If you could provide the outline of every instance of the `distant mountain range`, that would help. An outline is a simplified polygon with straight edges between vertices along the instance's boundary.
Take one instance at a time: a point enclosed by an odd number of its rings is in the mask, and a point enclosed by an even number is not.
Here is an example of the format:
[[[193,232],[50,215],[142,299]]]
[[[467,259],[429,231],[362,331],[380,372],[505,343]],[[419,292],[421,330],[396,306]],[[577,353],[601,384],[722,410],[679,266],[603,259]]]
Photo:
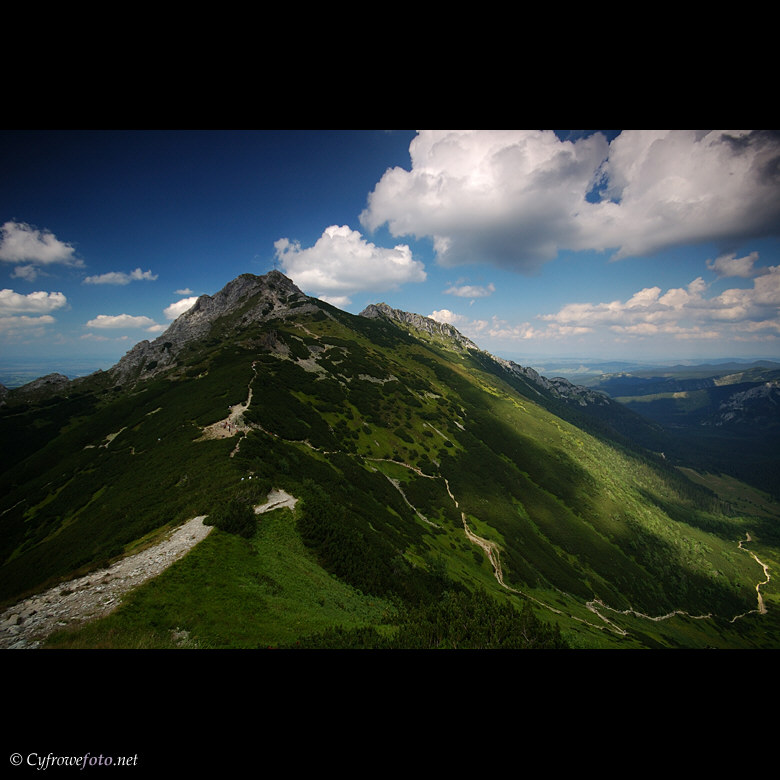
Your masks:
[[[86,363],[83,359],[71,358],[59,358],[57,359],[32,359],[25,361],[4,361],[0,367],[0,384],[7,389],[20,387],[50,373],[62,373],[72,379],[85,376],[110,367],[111,361],[103,363],[94,362]]]
[[[674,367],[664,370],[644,370],[604,375],[589,382],[591,388],[605,392],[629,409],[662,426],[668,434],[667,454],[681,463],[693,463],[703,470],[723,472],[733,475],[780,498],[780,364],[769,361],[756,361],[748,364],[729,362],[720,364]]]
[[[202,296],[157,339],[138,343],[114,367],[72,380],[54,373],[17,388],[4,388],[0,405],[0,598],[6,605],[81,574],[99,577],[107,564],[148,546],[195,516],[204,516],[216,529],[164,573],[132,592],[115,614],[48,638],[49,647],[171,647],[183,635],[195,647],[580,648],[766,647],[780,642],[780,622],[764,565],[780,558],[780,534],[773,502],[756,497],[756,510],[744,513],[752,490],[742,483],[739,506],[700,470],[689,445],[675,449],[671,425],[638,413],[598,385],[585,387],[489,354],[449,325],[377,303],[355,316],[304,294],[276,270],[264,276],[241,275],[213,296]],[[742,410],[773,403],[774,397],[735,384],[729,397]],[[272,490],[284,491],[296,501],[261,515],[254,514]]]
[[[725,358],[718,360],[692,360],[684,363],[662,362],[640,362],[620,360],[603,360],[585,357],[559,358],[540,358],[529,359],[538,371],[549,376],[562,376],[585,386],[596,385],[610,377],[624,375],[639,377],[673,377],[686,378],[741,371],[751,368],[761,368],[780,369],[780,362],[769,359],[747,359]]]

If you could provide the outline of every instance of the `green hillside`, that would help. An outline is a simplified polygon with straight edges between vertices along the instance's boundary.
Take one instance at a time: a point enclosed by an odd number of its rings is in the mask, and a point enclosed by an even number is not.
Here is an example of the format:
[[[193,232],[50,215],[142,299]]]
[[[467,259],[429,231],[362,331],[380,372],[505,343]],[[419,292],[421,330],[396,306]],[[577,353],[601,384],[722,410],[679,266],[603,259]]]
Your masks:
[[[79,629],[50,636],[51,647],[172,647],[185,635],[188,647],[508,647],[589,648],[770,647],[780,643],[776,579],[760,585],[778,564],[780,548],[776,513],[739,514],[712,491],[606,428],[603,418],[569,410],[558,397],[520,381],[491,357],[468,345],[390,318],[353,316],[291,289],[284,305],[269,306],[262,289],[220,313],[198,337],[150,344],[133,374],[98,373],[45,400],[25,401],[12,393],[0,411],[0,435],[7,444],[0,481],[0,598],[5,605],[139,549],[194,516],[207,515],[216,528],[185,557],[125,598],[118,612]],[[295,507],[254,515],[272,487],[298,498]]]

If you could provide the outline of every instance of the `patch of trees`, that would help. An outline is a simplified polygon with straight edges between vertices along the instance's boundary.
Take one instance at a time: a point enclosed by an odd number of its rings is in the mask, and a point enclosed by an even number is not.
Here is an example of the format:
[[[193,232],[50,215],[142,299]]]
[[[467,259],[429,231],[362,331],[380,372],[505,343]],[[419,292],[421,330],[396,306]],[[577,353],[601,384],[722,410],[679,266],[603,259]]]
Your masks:
[[[473,593],[447,592],[437,601],[409,610],[394,642],[399,648],[416,649],[566,649],[568,644],[561,635],[557,625],[548,625],[537,617],[528,601],[524,601],[522,611],[518,612],[509,602],[501,603],[487,595],[483,590]]]
[[[254,534],[257,527],[257,519],[253,507],[235,496],[223,504],[218,505],[216,509],[204,520],[204,525],[212,525],[223,531],[246,538],[251,538]]]
[[[314,447],[331,448],[336,447],[336,442],[326,422],[311,405],[303,402],[282,387],[266,384],[258,394],[257,402],[252,404],[244,413],[244,418],[247,422],[256,423],[284,439],[299,441],[308,440]]]
[[[301,648],[386,649],[416,649],[420,650],[441,649],[569,649],[569,644],[561,634],[558,626],[545,623],[536,615],[529,602],[525,601],[519,611],[508,602],[499,602],[480,589],[473,593],[458,591],[447,591],[439,598],[405,610],[402,614],[397,632],[393,636],[381,635],[374,628],[364,627],[351,630],[336,628],[299,641],[296,646]]]
[[[0,474],[19,463],[57,437],[64,428],[79,418],[87,419],[94,411],[96,406],[96,398],[88,394],[78,394],[66,399],[59,398],[40,405],[23,405],[0,409],[0,437],[6,444],[0,451]]]
[[[265,503],[269,492],[273,486],[272,479],[255,475],[253,479],[242,481],[226,500],[217,498],[214,502],[212,510],[204,521],[204,524],[214,526],[225,532],[247,538],[254,536],[258,523],[258,518],[254,507]]]
[[[413,603],[440,593],[443,587],[441,579],[422,568],[412,566],[403,555],[403,550],[417,526],[400,525],[382,505],[362,490],[353,490],[351,485],[344,486],[330,485],[321,481],[316,485],[308,480],[301,486],[305,496],[295,517],[298,530],[304,542],[315,554],[325,569],[365,593]],[[377,487],[383,487],[384,477],[375,474]]]

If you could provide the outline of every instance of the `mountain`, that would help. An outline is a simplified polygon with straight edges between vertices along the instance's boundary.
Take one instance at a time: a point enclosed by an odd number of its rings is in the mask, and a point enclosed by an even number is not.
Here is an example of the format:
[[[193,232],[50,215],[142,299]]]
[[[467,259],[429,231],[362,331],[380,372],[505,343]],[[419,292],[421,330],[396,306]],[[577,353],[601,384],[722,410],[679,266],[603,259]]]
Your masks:
[[[780,498],[780,374],[780,365],[769,361],[756,361],[749,365],[730,363],[708,366],[674,367],[665,372],[623,372],[605,377],[590,386],[609,394],[624,406],[661,427],[660,441],[666,442],[658,448],[679,465],[695,463],[704,470],[729,474]]]
[[[651,423],[639,414],[626,411],[624,405],[614,400],[605,392],[577,385],[562,377],[546,378],[530,367],[524,367],[513,361],[494,356],[482,350],[448,323],[440,323],[430,318],[393,309],[385,303],[369,305],[360,315],[372,318],[382,317],[396,323],[418,338],[443,347],[456,348],[467,354],[491,373],[503,379],[522,394],[529,396],[545,408],[581,427],[629,446],[635,442],[647,450],[661,451],[665,448],[661,426]]]
[[[116,612],[48,637],[50,647],[280,647],[536,647],[559,648],[763,647],[778,643],[780,628],[768,574],[780,551],[775,504],[725,502],[697,471],[679,471],[660,453],[665,431],[604,394],[488,354],[452,327],[378,303],[355,316],[302,293],[290,280],[274,270],[265,276],[241,275],[214,296],[202,296],[157,339],[139,343],[109,370],[65,382],[59,379],[6,391],[0,407],[0,434],[6,444],[0,467],[0,597],[17,632],[44,608],[46,588],[65,597],[112,582],[119,562],[154,553],[166,535],[203,517],[213,530],[161,574],[130,591]]]

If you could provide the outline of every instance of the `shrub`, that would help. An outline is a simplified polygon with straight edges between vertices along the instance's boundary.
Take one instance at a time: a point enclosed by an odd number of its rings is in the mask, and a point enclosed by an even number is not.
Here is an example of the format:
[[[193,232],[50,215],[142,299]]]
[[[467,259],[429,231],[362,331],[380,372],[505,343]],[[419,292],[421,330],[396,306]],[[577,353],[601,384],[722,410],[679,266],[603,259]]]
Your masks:
[[[257,522],[255,514],[251,505],[237,498],[232,498],[226,503],[220,506],[206,518],[205,524],[214,526],[228,533],[236,534],[245,538],[251,538],[255,533]]]

